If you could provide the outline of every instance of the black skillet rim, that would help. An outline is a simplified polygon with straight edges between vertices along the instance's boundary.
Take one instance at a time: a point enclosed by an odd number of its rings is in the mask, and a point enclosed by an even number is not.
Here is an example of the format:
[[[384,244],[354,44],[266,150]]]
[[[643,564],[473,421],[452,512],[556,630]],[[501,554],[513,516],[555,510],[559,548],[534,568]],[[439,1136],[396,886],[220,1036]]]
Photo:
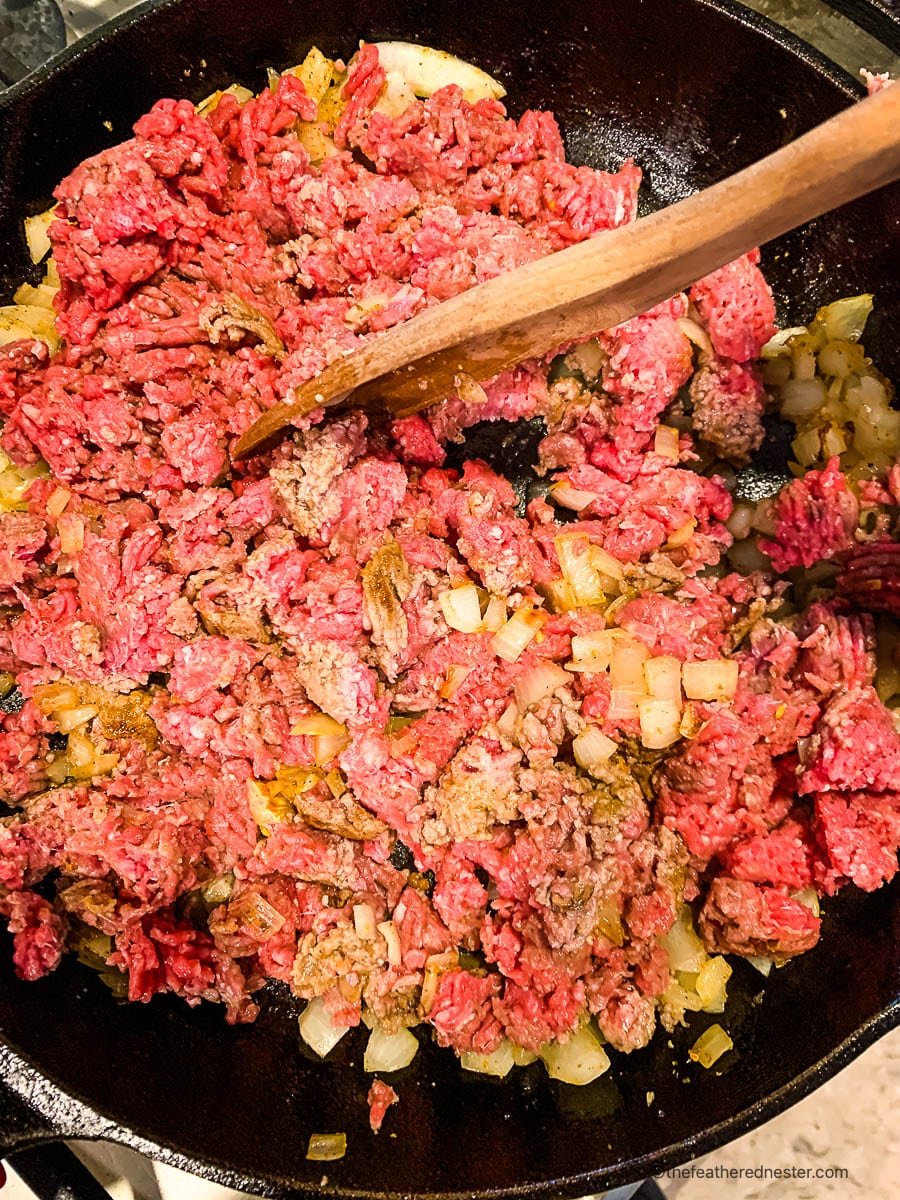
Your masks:
[[[26,1057],[7,1043],[0,1032],[0,1085],[32,1108],[35,1123],[23,1131],[17,1147],[35,1145],[62,1137],[108,1140],[225,1185],[270,1196],[304,1196],[327,1193],[360,1200],[381,1200],[399,1194],[341,1187],[323,1189],[317,1184],[292,1182],[288,1188],[168,1148],[120,1126],[57,1085]],[[815,1090],[885,1034],[900,1024],[900,997],[864,1021],[849,1037],[781,1088],[728,1118],[677,1144],[620,1165],[612,1165],[550,1181],[507,1188],[488,1188],[478,1195],[493,1198],[541,1195],[580,1195],[623,1185],[666,1170],[714,1149],[762,1124]],[[850,100],[863,94],[862,83],[794,34],[734,0],[694,0],[701,5],[717,11],[784,48],[823,76]],[[120,29],[147,21],[155,12],[181,0],[146,0],[56,55],[43,67],[0,94],[0,109],[11,107],[43,85],[61,69],[89,54],[94,44],[112,39]],[[417,1192],[415,1200],[460,1200],[472,1192]]]

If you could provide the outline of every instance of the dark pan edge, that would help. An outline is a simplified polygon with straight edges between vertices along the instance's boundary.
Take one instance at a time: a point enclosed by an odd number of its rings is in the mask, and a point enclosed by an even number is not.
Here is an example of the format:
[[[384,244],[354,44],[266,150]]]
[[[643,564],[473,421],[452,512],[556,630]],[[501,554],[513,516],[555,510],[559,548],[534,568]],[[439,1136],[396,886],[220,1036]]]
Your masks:
[[[187,1156],[123,1128],[60,1087],[6,1043],[0,1033],[0,1106],[4,1111],[4,1126],[0,1134],[0,1154],[63,1138],[112,1142],[233,1189],[279,1198],[333,1195],[355,1200],[408,1200],[407,1194],[338,1187],[332,1188],[286,1180],[267,1182],[255,1176],[224,1170],[211,1161]],[[629,1162],[627,1166],[611,1165],[581,1174],[511,1188],[483,1189],[478,1195],[493,1200],[521,1200],[533,1196],[575,1197],[632,1183],[683,1164],[759,1127],[820,1087],[881,1038],[900,1025],[900,995],[888,1006],[868,1019],[834,1049],[780,1089],[690,1139]],[[469,1200],[471,1192],[415,1192],[415,1200]],[[7,1101],[11,1096],[18,1110],[10,1113]]]
[[[788,50],[835,85],[849,98],[858,98],[865,95],[866,90],[862,82],[830,59],[820,51],[789,30],[760,13],[735,0],[697,0],[703,6],[717,10],[731,17],[745,27],[751,29]]]
[[[701,5],[718,11],[788,50],[836,86],[850,99],[858,98],[866,93],[862,83],[819,51],[785,28],[735,0],[697,0]],[[60,70],[90,54],[93,46],[113,38],[119,30],[141,23],[157,10],[167,7],[171,0],[145,0],[141,4],[106,23],[51,58],[46,65],[0,93],[0,111],[15,104],[29,95]]]

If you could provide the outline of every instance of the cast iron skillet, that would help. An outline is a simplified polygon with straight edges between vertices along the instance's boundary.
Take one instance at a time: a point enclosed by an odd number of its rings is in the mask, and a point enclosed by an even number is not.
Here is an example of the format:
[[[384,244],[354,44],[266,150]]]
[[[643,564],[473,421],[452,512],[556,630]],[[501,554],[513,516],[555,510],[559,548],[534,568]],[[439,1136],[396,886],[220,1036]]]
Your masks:
[[[709,1073],[688,1063],[687,1050],[710,1016],[615,1064],[606,1076],[583,1090],[554,1085],[534,1066],[500,1084],[460,1072],[451,1056],[426,1044],[412,1066],[394,1080],[402,1098],[377,1139],[368,1132],[360,1037],[346,1037],[325,1065],[302,1055],[290,999],[274,992],[255,1026],[228,1030],[218,1009],[159,999],[149,1005],[118,1006],[95,976],[71,961],[38,985],[15,981],[5,952],[0,967],[0,1081],[6,1088],[0,1150],[64,1136],[107,1137],[234,1186],[275,1196],[321,1193],[346,1197],[572,1195],[592,1192],[645,1177],[720,1144],[766,1119],[818,1086],[900,1018],[899,892],[895,889],[828,903],[821,946],[764,983],[748,965],[737,964],[727,1023],[737,1050]],[[7,288],[27,269],[18,219],[44,205],[55,182],[82,158],[127,135],[131,122],[162,94],[202,95],[235,79],[259,87],[264,65],[284,66],[301,59],[311,43],[349,57],[361,36],[425,41],[469,57],[504,80],[514,112],[532,105],[556,110],[574,159],[607,168],[633,153],[646,170],[645,207],[667,202],[733,171],[835,112],[857,94],[855,84],[794,40],[725,0],[576,0],[564,5],[385,0],[236,4],[228,0],[170,0],[129,16],[0,99],[0,260]],[[885,370],[900,376],[898,348],[887,332],[900,319],[900,191],[895,187],[821,220],[769,249],[767,269],[787,318],[804,321],[825,299],[871,289],[879,300],[867,342]],[[310,1131],[347,1131],[348,1156],[325,1166],[304,1160]],[[500,430],[478,446],[511,468]]]

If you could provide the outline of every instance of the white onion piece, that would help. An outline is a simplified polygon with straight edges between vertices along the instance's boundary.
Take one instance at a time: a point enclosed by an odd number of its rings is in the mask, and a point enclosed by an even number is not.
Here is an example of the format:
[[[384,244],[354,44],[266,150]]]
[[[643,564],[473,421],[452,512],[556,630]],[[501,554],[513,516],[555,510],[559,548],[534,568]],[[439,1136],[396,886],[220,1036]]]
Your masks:
[[[608,670],[616,641],[624,638],[620,630],[599,630],[588,634],[572,636],[572,649],[573,659],[567,666],[567,670],[579,672],[596,672]]]
[[[685,905],[680,911],[676,920],[672,927],[662,939],[662,943],[669,955],[669,963],[671,970],[681,972],[700,972],[708,957],[703,943],[693,928],[693,918],[689,908]]]
[[[487,632],[497,632],[502,628],[507,619],[507,608],[504,599],[499,596],[492,595],[487,604],[481,623],[480,630]]]
[[[746,960],[751,965],[761,974],[765,977],[768,977],[774,965],[774,960],[768,958],[757,956],[748,956]]]
[[[679,704],[667,699],[648,698],[638,701],[638,706],[642,744],[649,749],[664,749],[673,744],[680,736],[681,709]]]
[[[541,1048],[540,1055],[550,1077],[574,1085],[580,1086],[590,1083],[609,1069],[610,1061],[597,1034],[586,1024],[565,1043],[547,1043]]]
[[[0,307],[0,345],[20,340],[31,340],[38,339],[45,342],[54,353],[59,347],[60,339],[55,327],[55,313],[45,308],[34,305],[11,305]]]
[[[494,654],[508,662],[515,662],[537,634],[547,618],[546,613],[530,608],[523,608],[516,611],[501,629],[492,637],[491,648]]]
[[[579,513],[597,498],[595,493],[576,488],[566,480],[562,480],[552,486],[550,490],[550,494],[554,502]]]
[[[481,1054],[477,1052],[465,1052],[460,1055],[460,1063],[463,1069],[477,1073],[490,1075],[500,1078],[505,1078],[516,1063],[515,1048],[510,1040],[504,1039],[495,1051],[489,1054]]]
[[[868,319],[873,309],[873,294],[862,294],[857,296],[842,298],[823,307],[816,313],[816,321],[824,326],[828,339],[856,341],[861,337]]]
[[[364,1054],[363,1066],[366,1072],[390,1073],[405,1068],[412,1062],[419,1048],[419,1043],[413,1034],[407,1029],[402,1029],[393,1034],[387,1034],[380,1026],[376,1026],[371,1033]]]
[[[782,416],[792,419],[804,418],[816,412],[824,405],[826,398],[825,386],[822,380],[817,378],[793,379],[784,384],[780,391],[780,406]]]
[[[55,218],[55,206],[42,213],[26,218],[23,223],[26,240],[32,262],[37,264],[51,251],[51,244],[48,234],[49,225]]]
[[[565,578],[571,587],[577,602],[581,605],[599,604],[605,602],[606,594],[600,572],[592,554],[593,547],[584,536],[575,534],[559,535],[553,539],[561,569]]]
[[[610,677],[612,689],[626,689],[642,695],[646,693],[644,665],[650,654],[646,646],[634,638],[620,639],[613,647],[610,665]]]
[[[519,711],[524,710],[549,695],[559,687],[566,685],[571,680],[566,671],[553,662],[543,661],[526,671],[517,681],[514,689]]]
[[[401,945],[398,930],[391,919],[378,924],[377,929],[384,939],[387,947],[387,956],[389,964],[393,966],[399,966],[402,960]]]
[[[416,95],[427,98],[441,88],[454,84],[459,86],[468,102],[475,103],[481,99],[501,99],[505,94],[505,89],[497,80],[479,68],[447,52],[403,41],[376,42],[380,63],[386,72],[396,72],[402,76]]]
[[[681,675],[681,662],[673,656],[663,655],[646,659],[643,665],[646,686],[650,696],[659,700],[667,700],[675,703],[680,711],[682,704]]]
[[[503,736],[510,739],[513,738],[519,714],[517,705],[513,702],[510,703],[501,715],[497,722],[497,729]]]
[[[639,692],[633,689],[621,688],[612,688],[610,695],[610,704],[607,716],[610,721],[617,722],[638,720],[639,716],[639,701],[646,698],[643,689]]]
[[[654,453],[669,459],[673,462],[678,462],[680,454],[679,445],[679,433],[676,428],[666,425],[659,425],[656,430],[654,441]]]
[[[701,968],[697,975],[694,988],[707,1012],[723,1012],[727,996],[727,984],[732,974],[732,968],[723,956],[712,956]]]
[[[591,725],[582,731],[573,741],[573,751],[576,762],[585,771],[592,773],[610,759],[617,752],[618,744],[604,734],[595,726]]]
[[[817,917],[820,915],[820,907],[818,895],[813,887],[807,887],[793,894],[792,898],[805,906]]]
[[[469,583],[462,586],[450,589],[440,594],[439,600],[447,625],[452,629],[466,633],[473,633],[479,630],[482,620],[481,608],[477,589],[474,584]]]
[[[760,354],[763,359],[778,357],[789,352],[788,344],[793,337],[808,333],[806,326],[798,326],[783,329],[776,332],[773,336],[761,349]]]
[[[323,998],[317,997],[311,1001],[299,1018],[298,1024],[301,1038],[319,1057],[324,1058],[347,1033],[347,1027],[334,1026],[325,1008]]]
[[[735,660],[717,659],[700,662],[685,663],[682,669],[683,686],[686,695],[691,699],[712,701],[730,699],[734,696],[738,682],[739,666]]]
[[[686,337],[705,354],[711,356],[713,352],[713,347],[707,331],[700,325],[689,318],[682,317],[677,319],[677,324]]]
[[[366,903],[354,904],[352,909],[355,932],[364,941],[374,941],[377,935],[377,928],[374,910],[370,904]]]

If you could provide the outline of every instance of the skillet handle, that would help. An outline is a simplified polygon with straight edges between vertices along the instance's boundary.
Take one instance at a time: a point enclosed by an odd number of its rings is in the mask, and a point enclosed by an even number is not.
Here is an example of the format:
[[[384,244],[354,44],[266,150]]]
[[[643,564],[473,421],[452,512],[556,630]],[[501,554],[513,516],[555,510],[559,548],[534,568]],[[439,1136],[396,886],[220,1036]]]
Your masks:
[[[109,1194],[70,1149],[61,1143],[50,1143],[18,1151],[8,1159],[8,1165],[12,1167],[39,1200],[109,1200]]]

